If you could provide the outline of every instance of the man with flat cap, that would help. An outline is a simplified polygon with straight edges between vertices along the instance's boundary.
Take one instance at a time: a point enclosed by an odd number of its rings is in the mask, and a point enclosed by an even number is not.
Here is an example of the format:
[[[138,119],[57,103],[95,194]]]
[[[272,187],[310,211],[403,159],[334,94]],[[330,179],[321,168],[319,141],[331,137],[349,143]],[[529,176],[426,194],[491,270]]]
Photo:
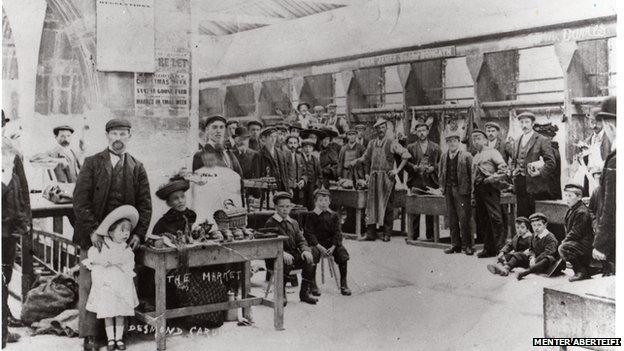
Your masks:
[[[507,237],[507,231],[505,226],[501,209],[501,189],[506,188],[510,183],[506,182],[507,174],[507,166],[501,154],[495,149],[489,147],[486,132],[475,128],[471,134],[473,146],[477,152],[473,157],[472,171],[473,189],[477,231],[483,239],[484,246],[483,251],[478,253],[478,258],[495,257],[505,244]]]
[[[261,132],[260,137],[263,145],[260,151],[253,157],[254,178],[271,177],[275,178],[278,191],[289,191],[288,170],[288,163],[282,151],[276,148],[278,130],[272,127],[268,127]]]
[[[387,136],[387,120],[379,118],[373,127],[377,133],[377,138],[369,142],[366,150],[363,156],[350,162],[349,166],[355,166],[359,164],[370,165],[370,169],[369,188],[367,194],[366,216],[367,220],[367,231],[365,240],[376,241],[378,226],[383,226],[383,242],[389,242],[393,228],[394,213],[391,205],[395,189],[396,176],[403,170],[411,156],[408,150],[401,146],[398,141],[392,139]],[[401,160],[397,167],[394,166],[395,156],[399,156]]]
[[[235,147],[232,151],[237,159],[240,165],[242,172],[242,179],[249,179],[253,178],[254,169],[253,162],[253,158],[257,153],[257,152],[249,148],[250,135],[246,127],[237,127],[234,134],[234,143]]]
[[[472,208],[470,203],[472,190],[472,179],[471,168],[473,159],[471,153],[461,149],[461,136],[455,133],[446,135],[445,139],[448,148],[441,157],[439,168],[439,184],[445,199],[447,214],[450,230],[452,246],[444,251],[447,254],[459,253],[463,250],[466,255],[474,255],[472,233],[470,227],[471,212]]]
[[[522,216],[527,217],[535,212],[535,201],[551,197],[549,186],[556,164],[554,153],[550,141],[546,137],[541,135],[533,130],[533,126],[535,121],[535,115],[529,112],[524,112],[517,116],[519,122],[523,133],[515,143],[512,152],[512,159],[510,163],[513,179],[517,202],[517,216]]]
[[[600,179],[599,192],[597,196],[599,200],[602,204],[596,214],[596,234],[594,240],[592,254],[593,258],[601,262],[603,270],[603,276],[607,276],[615,274],[615,268],[616,250],[615,246],[616,222],[616,139],[615,129],[616,117],[616,96],[609,96],[602,102],[600,112],[597,113],[596,119],[602,121],[605,132],[609,134],[612,142],[612,149],[605,161]]]
[[[507,142],[503,141],[501,134],[501,128],[499,124],[491,121],[484,124],[484,132],[486,133],[488,141],[487,146],[498,151],[501,155],[506,164],[510,157],[509,146]]]
[[[127,152],[127,146],[131,136],[131,125],[128,120],[120,119],[112,119],[106,123],[106,137],[108,141],[108,147],[103,151],[92,156],[86,158],[77,180],[73,196],[73,205],[76,223],[73,240],[80,248],[80,262],[86,259],[88,249],[93,246],[99,249],[105,244],[102,236],[97,235],[95,231],[101,222],[108,214],[121,205],[131,205],[139,211],[139,220],[128,241],[128,245],[133,249],[137,249],[144,238],[150,222],[152,210],[151,198],[148,178],[143,164]],[[91,271],[81,264],[79,276],[79,336],[84,339],[84,350],[97,350],[94,337],[103,329],[99,326],[95,314],[86,310],[86,304],[91,286]]]
[[[298,117],[297,120],[301,125],[303,129],[305,129],[309,128],[311,123],[316,123],[317,119],[312,116],[309,110],[311,108],[309,103],[305,102],[301,102],[297,105],[297,109],[296,107]]]
[[[331,103],[326,106],[327,109],[328,117],[326,121],[324,122],[327,127],[335,128],[338,132],[340,136],[344,134],[349,130],[349,125],[344,115],[337,115],[336,110],[337,112],[337,106],[335,103]]]
[[[414,187],[427,191],[427,187],[438,188],[438,168],[441,154],[441,150],[438,144],[428,139],[429,131],[429,125],[421,122],[416,125],[415,132],[417,139],[414,143],[407,145],[407,149],[410,153],[412,157],[408,164],[408,168],[409,176],[408,185],[410,189]],[[426,239],[433,239],[434,217],[427,215],[425,218]],[[418,238],[420,234],[420,215],[414,215],[414,238]]]
[[[211,167],[215,166],[226,167],[231,169],[240,175],[241,179],[243,178],[243,173],[237,158],[231,151],[226,149],[224,145],[224,140],[226,132],[226,120],[223,116],[215,115],[206,118],[200,126],[204,131],[204,136],[206,141],[203,150],[196,152],[193,158],[192,170],[193,172],[202,167]]]
[[[565,217],[565,237],[559,246],[558,251],[562,258],[570,264],[574,272],[573,276],[569,278],[570,282],[587,279],[591,278],[590,268],[592,247],[594,236],[594,232],[592,226],[592,216],[589,209],[582,201],[583,193],[583,186],[576,184],[568,184],[564,187],[563,198],[568,208]]]
[[[71,126],[65,125],[54,127],[53,131],[57,145],[52,149],[47,152],[33,156],[30,160],[32,162],[42,158],[51,158],[59,160],[58,165],[53,169],[57,180],[60,183],[75,183],[80,169],[80,161],[76,153],[70,147],[71,140],[74,130]]]
[[[259,139],[260,139],[260,132],[264,126],[262,122],[258,120],[252,120],[246,125],[250,135],[249,142],[249,147],[251,150],[258,151],[260,150],[261,146]]]

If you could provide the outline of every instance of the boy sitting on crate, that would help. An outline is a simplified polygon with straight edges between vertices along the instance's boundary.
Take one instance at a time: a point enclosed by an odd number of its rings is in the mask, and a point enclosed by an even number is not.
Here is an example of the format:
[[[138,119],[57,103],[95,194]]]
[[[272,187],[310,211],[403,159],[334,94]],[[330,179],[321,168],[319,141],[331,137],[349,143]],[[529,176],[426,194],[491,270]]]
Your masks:
[[[334,212],[329,209],[330,201],[330,192],[326,189],[322,187],[314,192],[314,198],[315,208],[306,216],[304,228],[304,235],[309,245],[313,247],[313,252],[318,250],[319,255],[328,256],[333,256],[338,266],[340,274],[340,286],[341,294],[348,296],[352,294],[347,284],[347,262],[349,259],[349,255],[346,249],[342,244],[342,237],[340,217]],[[313,286],[317,287],[315,281]]]
[[[275,214],[268,219],[265,225],[266,228],[276,228],[279,235],[287,236],[288,240],[284,242],[284,276],[287,277],[292,269],[302,269],[302,281],[299,296],[301,301],[310,304],[316,304],[318,300],[309,294],[316,268],[316,264],[320,259],[320,255],[317,253],[314,258],[312,252],[305,239],[297,221],[291,218],[289,214],[292,208],[292,195],[287,192],[278,192],[273,196],[273,200],[276,210]],[[274,260],[267,260],[267,268],[272,267]],[[286,305],[286,293],[284,293],[284,305]]]

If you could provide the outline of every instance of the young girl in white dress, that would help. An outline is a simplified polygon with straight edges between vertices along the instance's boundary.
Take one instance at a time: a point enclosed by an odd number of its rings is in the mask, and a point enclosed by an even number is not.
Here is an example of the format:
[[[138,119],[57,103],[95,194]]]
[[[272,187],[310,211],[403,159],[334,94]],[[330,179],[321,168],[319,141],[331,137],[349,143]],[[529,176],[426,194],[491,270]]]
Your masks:
[[[88,252],[88,258],[83,261],[86,267],[91,270],[92,283],[90,292],[87,300],[86,309],[97,314],[97,319],[105,319],[105,329],[108,341],[107,349],[111,351],[115,349],[122,350],[126,349],[123,339],[125,316],[134,316],[134,308],[139,304],[133,279],[135,275],[134,268],[134,254],[126,242],[130,234],[137,224],[139,216],[138,212],[133,206],[123,205],[112,211],[102,222],[96,230],[97,234],[104,237],[104,243],[100,252],[96,247],[91,247]]]

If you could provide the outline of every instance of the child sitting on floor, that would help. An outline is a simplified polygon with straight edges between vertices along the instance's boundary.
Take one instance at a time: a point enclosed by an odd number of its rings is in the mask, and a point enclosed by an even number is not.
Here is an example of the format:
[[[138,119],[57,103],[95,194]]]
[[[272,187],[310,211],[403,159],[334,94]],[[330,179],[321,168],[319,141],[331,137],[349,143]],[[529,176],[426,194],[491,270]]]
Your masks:
[[[575,184],[569,184],[564,187],[563,198],[569,208],[565,217],[565,237],[558,249],[558,251],[563,259],[571,264],[575,275],[569,278],[570,282],[587,279],[591,279],[590,267],[594,237],[592,222],[592,218],[589,208],[582,202],[582,186]]]
[[[138,299],[133,279],[135,275],[134,268],[134,254],[126,242],[132,230],[136,227],[139,217],[138,211],[132,206],[124,205],[117,208],[108,214],[96,230],[95,233],[104,237],[104,244],[100,251],[93,245],[88,251],[87,258],[82,263],[91,271],[92,283],[87,302],[86,309],[97,314],[97,319],[105,319],[105,330],[108,341],[107,350],[111,351],[115,349],[122,350],[126,349],[123,339],[125,316],[134,316],[134,310],[138,303]]]
[[[529,220],[525,217],[518,217],[515,221],[516,234],[511,241],[507,242],[505,246],[502,248],[497,257],[497,264],[488,264],[487,268],[491,273],[506,276],[516,267],[529,268],[529,259],[528,255],[530,248],[533,235],[531,224]]]
[[[553,265],[558,265],[559,255],[557,251],[558,243],[556,238],[546,227],[547,223],[547,219],[545,215],[541,213],[534,213],[529,217],[534,233],[534,235],[531,241],[531,247],[529,251],[529,268],[517,274],[517,279],[520,280],[532,273],[546,273],[553,269]]]

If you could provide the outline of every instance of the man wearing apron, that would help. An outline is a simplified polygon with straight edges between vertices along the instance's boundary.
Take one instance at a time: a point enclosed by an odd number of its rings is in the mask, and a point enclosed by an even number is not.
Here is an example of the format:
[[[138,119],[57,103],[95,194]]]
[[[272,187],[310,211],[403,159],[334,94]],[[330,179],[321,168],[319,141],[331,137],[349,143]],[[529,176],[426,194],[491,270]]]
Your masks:
[[[400,173],[411,157],[409,152],[395,140],[388,138],[386,134],[387,130],[387,120],[380,119],[375,123],[374,128],[377,134],[377,139],[372,140],[368,145],[366,150],[363,156],[350,162],[350,166],[355,166],[361,164],[370,165],[369,191],[367,193],[367,201],[366,214],[367,232],[364,240],[371,241],[376,240],[377,234],[376,230],[378,226],[383,226],[383,241],[388,242],[393,228],[393,209],[387,205],[392,202],[392,198],[394,193],[396,175]],[[400,156],[401,162],[397,168],[394,168],[394,155]]]

